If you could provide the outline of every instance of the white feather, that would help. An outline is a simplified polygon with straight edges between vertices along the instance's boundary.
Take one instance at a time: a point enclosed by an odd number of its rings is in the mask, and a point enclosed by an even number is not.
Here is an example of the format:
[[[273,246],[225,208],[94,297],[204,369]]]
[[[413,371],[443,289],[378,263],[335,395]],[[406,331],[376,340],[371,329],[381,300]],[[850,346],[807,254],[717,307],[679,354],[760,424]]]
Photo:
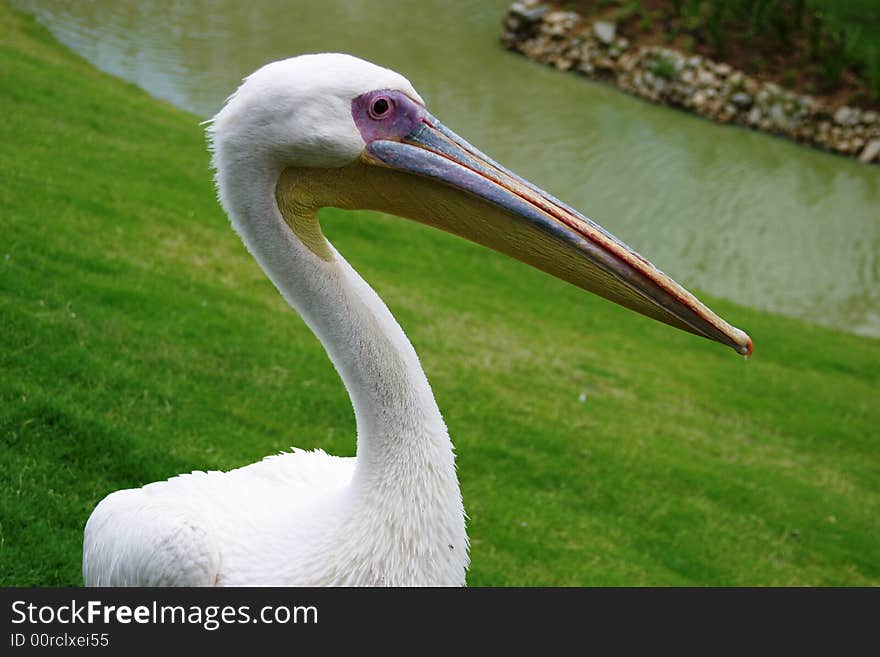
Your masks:
[[[365,146],[351,116],[351,99],[375,89],[395,89],[419,99],[409,82],[398,74],[349,56],[328,54],[303,56],[269,64],[248,77],[209,126],[220,199],[237,232],[284,297],[301,315],[322,342],[351,395],[358,427],[357,458],[335,458],[320,451],[279,454],[231,472],[197,472],[109,495],[95,508],[85,528],[83,563],[84,583],[94,586],[333,585],[463,585],[469,560],[465,518],[451,441],[414,349],[382,301],[333,248],[331,263],[317,257],[287,228],[274,200],[274,186],[285,166],[333,167],[355,160]]]

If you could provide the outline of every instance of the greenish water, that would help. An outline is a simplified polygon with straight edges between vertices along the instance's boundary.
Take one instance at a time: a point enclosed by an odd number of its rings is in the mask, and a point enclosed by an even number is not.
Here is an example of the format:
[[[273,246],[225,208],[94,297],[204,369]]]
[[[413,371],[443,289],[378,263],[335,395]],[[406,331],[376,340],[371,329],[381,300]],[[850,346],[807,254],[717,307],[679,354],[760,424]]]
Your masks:
[[[151,93],[205,117],[212,116],[242,77],[267,61],[310,51],[347,51],[402,72],[413,82],[437,117],[496,159],[588,214],[691,289],[860,334],[880,337],[880,166],[869,167],[762,134],[710,122],[631,98],[609,87],[546,68],[504,50],[499,43],[500,23],[509,0],[458,1],[410,0],[382,3],[353,0],[240,2],[220,0],[181,3],[170,0],[19,0],[16,5],[35,13],[60,40],[103,69],[139,84]]]

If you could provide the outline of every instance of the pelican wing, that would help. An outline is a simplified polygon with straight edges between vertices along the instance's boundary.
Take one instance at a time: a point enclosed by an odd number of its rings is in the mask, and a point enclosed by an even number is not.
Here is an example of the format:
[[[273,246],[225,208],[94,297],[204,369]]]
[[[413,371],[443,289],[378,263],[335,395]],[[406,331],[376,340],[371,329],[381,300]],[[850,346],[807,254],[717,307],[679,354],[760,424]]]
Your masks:
[[[350,481],[354,470],[354,459],[330,456],[321,450],[309,451],[295,449],[291,452],[270,456],[256,463],[230,471],[194,472],[138,488],[113,492],[98,504],[86,524],[83,551],[83,578],[86,586],[214,586],[222,583],[223,546],[241,544],[260,519],[268,515],[283,516],[286,510],[308,504],[319,497],[340,489]],[[229,541],[229,516],[240,518],[240,541]]]

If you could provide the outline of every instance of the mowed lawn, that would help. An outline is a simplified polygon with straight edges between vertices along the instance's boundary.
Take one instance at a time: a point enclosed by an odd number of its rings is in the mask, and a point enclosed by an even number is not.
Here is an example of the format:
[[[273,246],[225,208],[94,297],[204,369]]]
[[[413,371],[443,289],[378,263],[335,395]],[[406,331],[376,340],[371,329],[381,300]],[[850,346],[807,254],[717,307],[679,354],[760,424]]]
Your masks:
[[[400,218],[329,210],[321,216],[328,237],[376,289],[400,321],[419,353],[454,439],[472,543],[470,585],[880,585],[880,343],[709,299],[716,311],[752,334],[757,350],[748,363],[728,349],[633,314],[498,254]],[[55,43],[35,21],[0,7],[0,585],[79,585],[82,529],[94,505],[107,493],[198,469],[232,469],[293,446],[350,455],[355,451],[353,415],[343,387],[319,343],[279,296],[231,230],[215,198],[205,141],[198,120],[94,69]]]

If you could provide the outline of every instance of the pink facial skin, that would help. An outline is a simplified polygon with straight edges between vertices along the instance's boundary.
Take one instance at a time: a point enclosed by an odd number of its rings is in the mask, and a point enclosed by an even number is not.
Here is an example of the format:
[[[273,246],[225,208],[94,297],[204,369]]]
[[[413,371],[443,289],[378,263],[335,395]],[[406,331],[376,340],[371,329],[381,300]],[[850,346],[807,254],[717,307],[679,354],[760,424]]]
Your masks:
[[[352,101],[352,117],[366,144],[379,140],[399,141],[419,126],[428,115],[425,108],[401,92],[390,90],[377,90],[360,95]]]

